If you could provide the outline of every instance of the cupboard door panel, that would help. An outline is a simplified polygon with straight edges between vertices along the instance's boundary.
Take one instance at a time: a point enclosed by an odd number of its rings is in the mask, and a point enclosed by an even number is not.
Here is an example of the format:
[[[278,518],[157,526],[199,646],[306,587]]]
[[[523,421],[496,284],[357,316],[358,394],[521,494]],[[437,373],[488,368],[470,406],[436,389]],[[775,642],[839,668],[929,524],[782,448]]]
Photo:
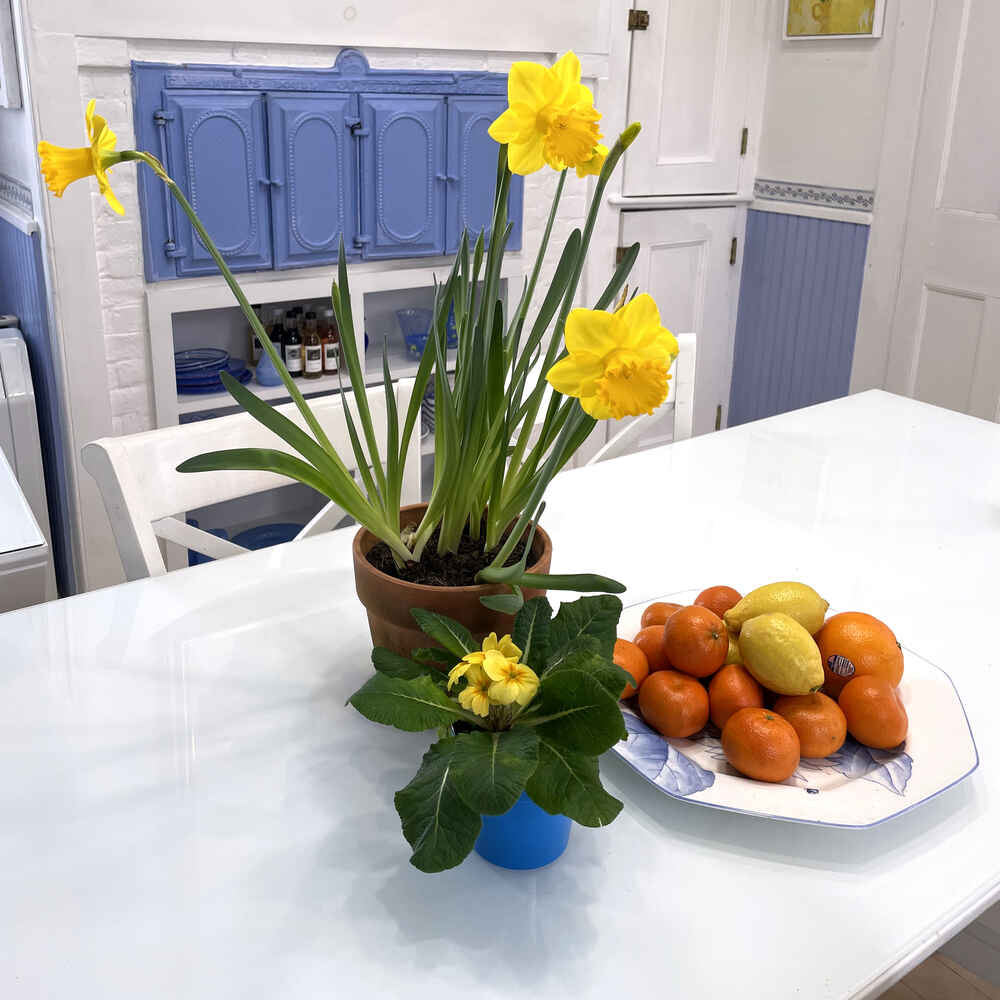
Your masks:
[[[272,247],[266,153],[263,96],[258,93],[193,92],[181,94],[167,94],[164,102],[168,170],[181,187],[228,264],[235,272],[272,267]],[[177,246],[164,252],[175,259],[179,276],[217,273],[217,267],[181,209],[171,204]]]
[[[437,255],[445,253],[446,119],[444,98],[412,95],[362,96],[360,103],[361,130],[361,233],[356,237],[365,259]]]
[[[326,264],[336,262],[341,235],[349,254],[355,252],[357,201],[356,150],[347,119],[354,117],[357,99],[350,95],[324,94],[269,94],[267,98],[271,197],[274,216],[274,254],[276,268]]]

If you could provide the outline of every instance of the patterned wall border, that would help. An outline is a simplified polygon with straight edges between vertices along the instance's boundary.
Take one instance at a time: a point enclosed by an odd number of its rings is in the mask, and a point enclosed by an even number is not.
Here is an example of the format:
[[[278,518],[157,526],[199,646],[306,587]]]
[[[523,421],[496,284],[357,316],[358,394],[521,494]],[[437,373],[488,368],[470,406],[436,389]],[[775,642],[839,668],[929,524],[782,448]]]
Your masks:
[[[872,212],[874,204],[874,191],[857,189],[838,188],[758,178],[755,182],[754,189],[755,199],[788,202],[867,212]]]
[[[33,216],[32,196],[30,190],[25,186],[4,174],[0,174],[0,202],[4,203],[31,217]]]

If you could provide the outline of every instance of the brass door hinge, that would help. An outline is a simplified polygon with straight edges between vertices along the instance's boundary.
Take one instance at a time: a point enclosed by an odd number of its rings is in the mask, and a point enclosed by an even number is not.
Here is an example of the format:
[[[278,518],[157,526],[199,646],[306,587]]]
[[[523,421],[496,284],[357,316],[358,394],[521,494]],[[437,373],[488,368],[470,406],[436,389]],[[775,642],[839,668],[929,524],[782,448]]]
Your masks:
[[[626,253],[628,248],[624,246],[617,246],[615,253],[615,264],[616,266],[621,263]]]
[[[648,10],[636,9],[630,9],[628,13],[628,30],[648,30],[650,17]]]
[[[717,405],[715,421],[715,430],[718,431],[721,429],[722,417],[722,404]]]
[[[729,262],[731,266],[735,266],[737,260],[738,238],[733,236],[730,251]]]
[[[741,156],[745,156],[747,152],[748,147],[749,131],[747,127],[744,127],[741,132],[740,153]]]

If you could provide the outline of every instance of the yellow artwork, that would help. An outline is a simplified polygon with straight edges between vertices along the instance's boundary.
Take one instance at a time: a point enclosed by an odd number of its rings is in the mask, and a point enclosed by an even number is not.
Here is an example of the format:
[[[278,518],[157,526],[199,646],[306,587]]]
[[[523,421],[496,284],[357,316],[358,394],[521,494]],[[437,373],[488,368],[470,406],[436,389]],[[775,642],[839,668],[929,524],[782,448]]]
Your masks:
[[[877,0],[788,0],[787,33],[788,38],[810,36],[853,35],[875,36]]]

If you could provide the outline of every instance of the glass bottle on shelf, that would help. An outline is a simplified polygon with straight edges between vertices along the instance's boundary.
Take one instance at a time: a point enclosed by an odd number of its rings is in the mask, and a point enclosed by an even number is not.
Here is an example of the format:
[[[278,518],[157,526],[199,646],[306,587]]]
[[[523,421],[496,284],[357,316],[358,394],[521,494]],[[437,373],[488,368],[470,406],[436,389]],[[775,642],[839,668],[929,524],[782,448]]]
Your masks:
[[[255,366],[258,362],[263,351],[259,338],[251,326],[248,331],[251,364]],[[265,315],[263,311],[263,307],[259,304],[253,304],[252,308],[258,319],[266,329]]]
[[[302,338],[299,328],[298,306],[288,312],[285,319],[285,330],[283,338],[283,360],[290,375],[295,378],[301,377],[303,373],[303,357]]]
[[[321,337],[324,374],[335,374],[339,368],[339,356],[340,348],[339,335],[333,308],[327,308],[323,310]]]
[[[322,377],[323,369],[322,343],[319,335],[316,312],[311,311],[304,313],[303,352],[304,357],[303,374],[306,379],[317,379]]]

